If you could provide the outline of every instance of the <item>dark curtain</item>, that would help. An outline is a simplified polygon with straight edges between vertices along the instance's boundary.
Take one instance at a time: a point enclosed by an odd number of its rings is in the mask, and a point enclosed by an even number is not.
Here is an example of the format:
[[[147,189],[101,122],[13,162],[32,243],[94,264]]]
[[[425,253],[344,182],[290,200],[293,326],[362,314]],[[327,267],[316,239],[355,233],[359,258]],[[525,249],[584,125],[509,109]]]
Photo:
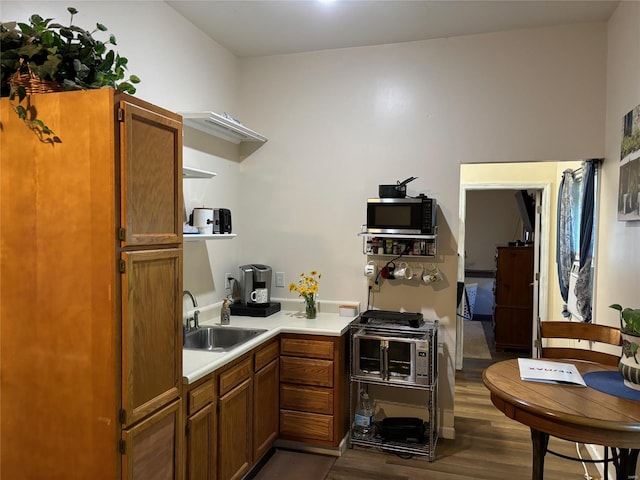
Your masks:
[[[568,299],[570,274],[575,250],[572,233],[573,215],[571,196],[574,181],[572,170],[565,170],[563,173],[558,196],[557,215],[557,227],[556,258],[561,296],[565,303],[562,313],[564,317],[570,316],[566,304]]]
[[[595,159],[585,161],[583,169],[583,184],[581,202],[580,233],[580,244],[579,261],[580,267],[575,289],[577,307],[585,322],[591,322],[592,318],[592,280],[591,276],[592,266],[595,204],[595,179],[600,160]]]

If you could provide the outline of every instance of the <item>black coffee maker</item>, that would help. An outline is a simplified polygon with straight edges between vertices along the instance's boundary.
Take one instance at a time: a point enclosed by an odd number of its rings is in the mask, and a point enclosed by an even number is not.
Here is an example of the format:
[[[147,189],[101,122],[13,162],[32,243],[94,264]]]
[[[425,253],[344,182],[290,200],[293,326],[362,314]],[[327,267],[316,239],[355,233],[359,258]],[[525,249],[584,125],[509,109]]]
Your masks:
[[[234,292],[233,298],[234,302],[231,306],[231,315],[257,316],[266,317],[281,310],[281,305],[277,302],[271,302],[271,290],[272,270],[270,266],[259,264],[247,264],[239,267],[239,291]]]

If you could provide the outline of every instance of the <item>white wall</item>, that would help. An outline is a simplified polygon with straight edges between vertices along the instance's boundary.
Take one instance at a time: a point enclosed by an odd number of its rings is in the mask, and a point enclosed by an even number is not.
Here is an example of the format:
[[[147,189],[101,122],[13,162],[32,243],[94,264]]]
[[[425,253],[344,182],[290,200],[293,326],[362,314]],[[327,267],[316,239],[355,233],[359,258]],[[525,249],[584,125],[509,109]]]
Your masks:
[[[622,2],[609,21],[608,28],[606,138],[606,160],[603,166],[599,235],[598,257],[596,275],[596,298],[594,318],[600,323],[619,325],[616,312],[608,308],[609,304],[616,303],[638,309],[638,286],[640,282],[640,222],[617,222],[617,198],[619,175],[619,164],[622,121],[623,115],[640,104],[640,58],[638,54],[638,40],[637,33],[640,26],[640,2]]]
[[[467,190],[466,206],[465,270],[495,270],[496,266],[495,262],[496,246],[519,240],[524,242],[522,226],[522,222],[515,198],[515,190]]]
[[[239,240],[243,251],[260,253],[262,260],[291,277],[315,267],[323,273],[320,291],[321,298],[366,300],[366,284],[361,272],[365,261],[356,233],[365,221],[365,198],[377,196],[377,186],[414,175],[420,177],[409,185],[409,195],[423,192],[439,201],[439,264],[446,280],[438,286],[391,287],[385,283],[373,301],[376,308],[422,310],[427,318],[437,317],[442,324],[440,340],[444,342],[440,368],[440,402],[445,436],[453,434],[453,406],[459,169],[461,163],[486,162],[513,162],[600,157],[604,152],[606,26],[599,23],[369,47],[269,57],[241,59],[239,76],[242,116],[271,139],[261,150],[243,162],[240,173],[247,196],[240,215],[252,218]]]

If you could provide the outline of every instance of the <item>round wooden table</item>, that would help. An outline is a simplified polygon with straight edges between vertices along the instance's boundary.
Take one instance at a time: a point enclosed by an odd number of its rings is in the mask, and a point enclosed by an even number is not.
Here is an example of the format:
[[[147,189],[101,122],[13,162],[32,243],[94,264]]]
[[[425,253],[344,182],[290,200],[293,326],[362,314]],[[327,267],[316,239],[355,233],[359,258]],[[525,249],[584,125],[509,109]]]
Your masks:
[[[640,447],[640,401],[630,400],[607,394],[589,387],[569,386],[521,380],[517,359],[495,363],[483,372],[483,382],[490,392],[493,404],[508,417],[530,427],[533,447],[533,465],[532,480],[543,480],[544,457],[547,451],[549,435],[575,442],[607,446],[614,449],[614,461],[618,480],[628,480],[635,479],[636,464]],[[561,362],[574,364],[583,375],[591,371],[613,370],[617,368],[594,363],[572,360],[561,360]]]

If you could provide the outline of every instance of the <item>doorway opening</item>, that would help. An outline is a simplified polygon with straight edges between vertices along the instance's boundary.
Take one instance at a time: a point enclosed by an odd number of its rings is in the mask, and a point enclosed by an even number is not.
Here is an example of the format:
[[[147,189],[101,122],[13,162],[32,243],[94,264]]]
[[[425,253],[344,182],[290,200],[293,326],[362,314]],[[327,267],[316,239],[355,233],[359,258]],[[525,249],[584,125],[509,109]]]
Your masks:
[[[481,331],[471,318],[477,316],[479,320],[489,320],[488,324],[482,322],[488,343],[496,339],[493,318],[493,304],[487,309],[487,295],[492,303],[493,284],[495,273],[495,264],[470,265],[467,256],[468,251],[483,243],[475,230],[468,231],[467,225],[474,223],[467,216],[473,213],[473,208],[467,208],[468,197],[480,194],[498,197],[510,196],[514,198],[512,211],[505,208],[487,212],[497,225],[497,218],[503,215],[519,215],[514,195],[525,190],[536,197],[535,231],[532,238],[522,230],[514,231],[505,238],[505,244],[513,243],[519,245],[526,242],[533,251],[533,270],[530,281],[533,292],[533,305],[530,321],[527,327],[531,329],[531,354],[535,356],[538,337],[538,317],[546,318],[547,309],[548,271],[550,240],[550,207],[551,183],[543,182],[505,181],[499,182],[461,183],[460,194],[460,216],[458,254],[459,259],[458,272],[458,281],[463,285],[465,294],[475,291],[475,303],[472,308],[459,306],[458,319],[456,326],[456,369],[460,371],[463,367],[465,340],[465,325],[472,327],[475,332]],[[486,226],[485,231],[495,233],[490,223]],[[469,274],[474,275],[471,282],[464,283]],[[488,345],[489,349],[495,351],[495,345]],[[491,319],[481,318],[489,314]],[[512,164],[505,164],[506,169]]]

